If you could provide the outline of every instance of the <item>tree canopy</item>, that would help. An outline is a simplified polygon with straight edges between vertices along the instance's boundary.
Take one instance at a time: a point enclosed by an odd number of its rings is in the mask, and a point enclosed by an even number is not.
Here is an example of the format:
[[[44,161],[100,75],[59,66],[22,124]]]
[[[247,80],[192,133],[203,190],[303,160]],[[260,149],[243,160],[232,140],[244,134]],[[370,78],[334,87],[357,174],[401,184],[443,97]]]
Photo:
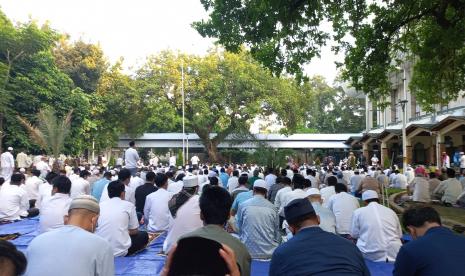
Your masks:
[[[193,24],[201,35],[218,38],[218,42],[228,50],[236,51],[245,44],[250,49],[253,56],[278,75],[284,71],[303,77],[302,67],[314,57],[319,55],[320,48],[325,45],[332,39],[338,43],[334,48],[335,52],[344,51],[343,78],[350,81],[355,88],[366,93],[373,98],[389,94],[392,90],[389,81],[390,74],[398,72],[397,67],[407,62],[414,64],[410,88],[422,106],[427,110],[431,110],[434,104],[446,103],[463,95],[461,91],[465,91],[465,1],[427,0],[377,1],[356,0],[342,1],[321,0],[317,1],[276,1],[254,0],[249,1],[229,0],[201,0],[211,18]],[[327,23],[331,24],[333,30],[326,30],[320,26]]]
[[[302,109],[298,102],[299,96],[299,90],[292,80],[282,79],[273,77],[270,72],[263,68],[245,51],[235,54],[218,50],[211,52],[204,57],[188,55],[177,55],[172,52],[164,52],[158,55],[150,57],[145,65],[138,71],[138,80],[145,89],[146,97],[154,108],[165,107],[166,113],[160,110],[151,121],[156,125],[170,123],[179,127],[180,119],[182,112],[182,68],[184,68],[185,115],[187,130],[194,132],[199,135],[210,157],[216,161],[220,159],[217,147],[228,135],[249,132],[250,125],[257,116],[264,116],[276,114],[287,130],[293,131],[303,115]],[[289,112],[289,106],[293,106],[293,112]],[[170,106],[175,109],[166,108]]]

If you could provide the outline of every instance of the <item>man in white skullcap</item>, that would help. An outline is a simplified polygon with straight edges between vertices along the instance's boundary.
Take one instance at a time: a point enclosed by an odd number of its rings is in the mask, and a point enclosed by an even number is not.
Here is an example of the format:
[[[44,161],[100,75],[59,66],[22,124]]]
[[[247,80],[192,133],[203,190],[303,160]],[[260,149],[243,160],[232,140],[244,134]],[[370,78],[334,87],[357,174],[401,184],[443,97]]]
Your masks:
[[[172,226],[168,233],[163,246],[163,251],[168,252],[172,246],[181,236],[197,229],[203,226],[202,220],[200,218],[199,195],[197,194],[199,189],[198,178],[197,176],[185,176],[183,179],[183,188],[181,192],[172,197],[168,204],[171,213],[174,218]]]
[[[82,195],[75,198],[70,204],[68,214],[65,218],[65,225],[59,228],[37,236],[28,246],[27,251],[28,266],[25,275],[38,276],[46,275],[49,276],[69,275],[74,276],[91,276],[95,275],[110,276],[114,275],[114,260],[112,248],[109,243],[97,235],[93,234],[96,228],[100,210],[97,200],[91,196],[86,195]]]
[[[399,220],[395,212],[391,209],[379,204],[379,200],[378,193],[372,190],[368,190],[362,193],[362,200],[365,202],[366,206],[358,209],[353,212],[351,232],[351,236],[357,240],[357,246],[365,258],[374,261],[391,262],[395,261],[398,251],[402,245],[401,241],[402,231]]]
[[[0,156],[1,174],[5,181],[9,181],[14,171],[15,163],[14,158],[12,152],[13,152],[13,148],[12,147],[8,147],[7,151],[1,154]]]

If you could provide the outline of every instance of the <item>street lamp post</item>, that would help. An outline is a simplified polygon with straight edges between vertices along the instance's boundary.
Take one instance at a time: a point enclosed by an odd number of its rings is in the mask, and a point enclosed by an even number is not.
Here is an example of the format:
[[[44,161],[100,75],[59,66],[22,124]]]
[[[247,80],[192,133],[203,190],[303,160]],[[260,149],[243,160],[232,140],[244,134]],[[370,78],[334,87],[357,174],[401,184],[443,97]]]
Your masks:
[[[403,164],[403,170],[405,171],[407,167],[407,144],[406,125],[406,117],[405,107],[408,101],[405,98],[404,100],[400,100],[399,103],[401,105],[402,111],[402,117],[403,115],[402,124],[402,138]]]
[[[181,84],[182,104],[182,157],[183,167],[186,163],[185,150],[185,107],[184,88],[184,75],[183,62],[181,59]]]

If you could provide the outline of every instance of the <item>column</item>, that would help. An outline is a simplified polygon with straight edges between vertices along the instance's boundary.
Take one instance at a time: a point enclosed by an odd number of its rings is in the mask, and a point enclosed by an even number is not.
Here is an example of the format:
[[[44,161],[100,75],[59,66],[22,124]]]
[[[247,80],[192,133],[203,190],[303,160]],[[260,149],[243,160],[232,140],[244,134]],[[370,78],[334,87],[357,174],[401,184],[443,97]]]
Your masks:
[[[430,165],[435,166],[436,164],[436,146],[435,141],[436,143],[436,137],[431,137],[431,145],[429,149],[429,151],[428,158]]]
[[[369,146],[368,148],[369,141],[367,141],[363,143],[363,148],[362,146],[363,154],[363,155],[366,161],[366,165],[367,164],[370,162],[369,159]]]
[[[408,165],[412,165],[413,157],[413,150],[411,140],[412,139],[407,137],[406,152],[406,162]],[[405,168],[404,169],[405,171]]]
[[[436,137],[436,165],[439,169],[441,166],[441,156],[442,152],[446,151],[444,140],[444,135],[440,133],[438,133]]]
[[[380,163],[383,168],[384,168],[384,162],[385,158],[388,158],[389,160],[389,154],[388,147],[386,142],[382,142],[381,145],[381,150]]]

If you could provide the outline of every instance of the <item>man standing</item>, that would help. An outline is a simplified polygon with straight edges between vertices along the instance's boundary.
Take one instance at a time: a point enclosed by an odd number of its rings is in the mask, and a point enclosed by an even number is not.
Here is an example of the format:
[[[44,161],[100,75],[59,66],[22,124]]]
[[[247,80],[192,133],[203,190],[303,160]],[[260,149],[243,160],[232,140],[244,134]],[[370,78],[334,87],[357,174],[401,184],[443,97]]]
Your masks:
[[[227,182],[227,188],[230,194],[239,186],[238,179],[239,175],[239,171],[234,169],[232,177],[229,178]],[[225,183],[222,184],[225,185]]]
[[[442,167],[445,168],[450,168],[450,158],[446,152],[442,152],[441,161]]]
[[[126,150],[124,155],[125,159],[125,168],[130,170],[131,176],[136,176],[138,164],[137,163],[140,159],[137,151],[135,148],[135,143],[136,142],[132,141],[129,144],[129,148]]]
[[[76,198],[71,203],[69,209],[68,214],[65,218],[65,226],[59,228],[40,235],[33,239],[27,249],[27,255],[28,263],[25,275],[32,276],[58,276],[62,275],[75,276],[114,276],[114,259],[112,250],[108,242],[97,235],[93,234],[95,230],[100,210],[98,203],[93,197],[84,195]]]
[[[402,246],[398,254],[394,267],[393,276],[400,276],[429,275],[438,275],[459,276],[464,275],[465,267],[465,263],[462,258],[465,256],[465,239],[462,235],[457,235],[447,228],[442,226],[440,217],[437,211],[431,207],[415,207],[404,212],[402,216],[402,222],[405,229],[407,228],[414,240],[409,242]]]
[[[460,166],[460,174],[462,175],[464,173],[465,169],[465,156],[464,152],[460,152],[460,156],[459,160]]]
[[[108,192],[110,199],[100,203],[101,212],[98,221],[98,226],[96,232],[96,234],[107,240],[113,249],[114,256],[128,256],[144,248],[148,242],[148,236],[147,232],[139,231],[139,220],[138,222],[135,206],[130,202],[124,200],[125,186],[120,180],[111,182],[108,186]]]
[[[13,153],[13,149],[12,147],[8,147],[7,151],[1,154],[0,156],[1,174],[5,180],[5,181],[9,181],[14,171],[15,165],[14,157],[13,156],[12,151]]]
[[[273,184],[274,185],[276,182],[277,177],[274,173],[274,169],[270,167],[269,169],[268,167],[268,173],[265,177],[265,180],[267,184],[267,190],[269,190]]]
[[[229,193],[224,189],[218,186],[214,186],[206,189],[202,194],[199,200],[199,204],[201,213],[200,216],[204,223],[203,227],[198,229],[183,236],[180,238],[195,237],[200,237],[210,239],[229,246],[234,252],[236,256],[237,263],[240,269],[241,275],[250,276],[251,257],[246,248],[239,240],[224,230],[224,226],[228,220],[232,202]]]
[[[146,198],[144,209],[144,215],[147,225],[147,230],[153,232],[166,231],[170,229],[173,221],[168,205],[169,200],[172,198],[173,194],[167,191],[168,185],[168,178],[165,174],[161,174],[159,179],[157,176],[156,183],[158,189],[156,192],[149,194]]]
[[[351,236],[357,240],[357,246],[360,250],[365,258],[374,261],[382,261],[391,262],[396,260],[396,257],[401,245],[402,230],[396,213],[391,209],[379,204],[378,194],[372,190],[367,190],[362,195],[362,199],[367,206],[355,210],[353,214],[351,232]]]
[[[267,189],[267,183],[260,181],[255,181],[253,189],[253,198],[244,202],[239,207],[237,225],[239,229],[240,240],[244,243],[252,257],[252,258],[269,259],[275,249],[281,243],[281,236],[279,228],[279,218],[276,209],[273,204],[266,199]]]
[[[198,164],[200,160],[198,156],[196,155],[194,155],[191,159],[191,163],[194,169],[198,168]]]
[[[32,162],[28,156],[22,150],[21,152],[17,154],[16,159],[18,167],[19,168],[29,168]]]
[[[68,177],[64,176],[58,176],[52,180],[53,185],[52,196],[46,199],[41,203],[40,214],[40,232],[43,233],[60,227],[64,225],[64,217],[68,212],[72,199],[70,198],[71,182]]]
[[[176,157],[174,154],[170,156],[169,161],[169,166],[171,167],[175,167],[176,165]]]
[[[353,196],[347,193],[347,189],[346,185],[340,183],[336,183],[335,188],[336,194],[330,197],[328,204],[328,208],[334,213],[336,220],[336,233],[346,238],[350,238],[350,232],[352,220],[353,215],[354,211],[360,207],[358,200]]]
[[[293,275],[371,275],[360,252],[351,242],[336,235],[322,230],[319,226],[319,219],[309,200],[305,199],[295,199],[286,206],[284,211],[286,220],[293,235],[293,238],[279,246],[274,252],[271,260],[269,272],[269,276]]]

